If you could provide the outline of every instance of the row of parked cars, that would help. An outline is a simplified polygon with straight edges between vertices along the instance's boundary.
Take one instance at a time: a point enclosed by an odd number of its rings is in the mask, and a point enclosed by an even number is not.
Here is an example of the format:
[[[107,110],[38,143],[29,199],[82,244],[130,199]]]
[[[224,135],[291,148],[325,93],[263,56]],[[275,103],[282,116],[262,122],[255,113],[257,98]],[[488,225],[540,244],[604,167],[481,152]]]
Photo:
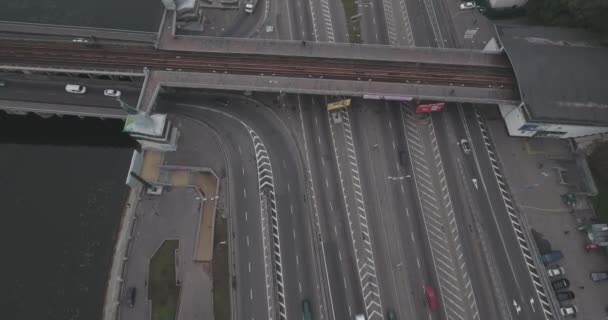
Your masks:
[[[541,259],[547,267],[547,273],[550,279],[555,279],[551,281],[551,285],[556,295],[557,300],[561,303],[572,300],[575,298],[574,292],[567,290],[570,286],[570,281],[565,276],[565,270],[561,265],[553,264],[563,258],[562,252],[558,250],[554,250],[542,255]],[[559,312],[564,316],[575,316],[577,312],[575,305],[562,305]],[[591,279],[596,282],[608,280],[608,272],[592,272],[590,275]]]

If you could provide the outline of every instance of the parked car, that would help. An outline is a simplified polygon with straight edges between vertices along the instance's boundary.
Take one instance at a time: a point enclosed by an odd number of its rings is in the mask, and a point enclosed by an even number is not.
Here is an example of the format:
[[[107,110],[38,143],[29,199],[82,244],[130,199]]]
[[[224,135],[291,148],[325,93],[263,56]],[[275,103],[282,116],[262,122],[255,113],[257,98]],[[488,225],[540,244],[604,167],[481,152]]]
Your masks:
[[[571,300],[575,298],[575,294],[571,291],[561,291],[556,293],[556,297],[558,301],[564,301]]]
[[[65,87],[66,92],[71,93],[79,94],[83,94],[86,93],[86,87],[81,85],[69,84],[68,83]]]
[[[120,97],[121,95],[121,91],[112,89],[105,89],[104,91],[104,95],[110,97]]]
[[[468,2],[464,2],[460,4],[460,9],[462,10],[466,10],[473,9],[477,6],[476,5],[474,2],[470,2],[470,1]]]
[[[136,287],[129,287],[127,291],[127,295],[128,303],[129,307],[134,307],[136,300],[136,291],[137,293]]]
[[[559,309],[562,316],[575,316],[577,312],[577,310],[575,306],[566,306]]]
[[[563,258],[563,256],[562,252],[558,250],[554,250],[542,255],[541,258],[541,259],[545,265],[555,262]]]
[[[465,154],[469,154],[471,151],[470,144],[467,139],[461,139],[460,144]]]
[[[426,302],[430,310],[434,310],[437,309],[438,304],[437,299],[434,288],[430,286],[425,286],[424,289],[425,292]]]
[[[547,271],[548,276],[552,278],[559,276],[563,276],[565,273],[565,272],[564,268],[558,265],[555,265],[555,266],[548,268]]]
[[[608,272],[593,272],[589,275],[591,275],[591,279],[596,282],[602,281],[604,280],[608,280]]]
[[[551,284],[554,290],[559,290],[568,288],[570,285],[570,284],[569,280],[564,278],[564,279],[555,280],[551,282]]]

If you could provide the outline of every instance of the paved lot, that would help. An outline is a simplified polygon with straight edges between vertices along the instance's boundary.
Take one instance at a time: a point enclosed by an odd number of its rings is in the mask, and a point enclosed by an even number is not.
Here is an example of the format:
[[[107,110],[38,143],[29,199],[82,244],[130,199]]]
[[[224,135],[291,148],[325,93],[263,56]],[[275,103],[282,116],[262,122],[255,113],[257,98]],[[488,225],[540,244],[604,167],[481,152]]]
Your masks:
[[[181,297],[178,319],[211,319],[213,314],[211,300],[211,280],[207,272],[204,272],[202,264],[195,263],[192,258],[195,247],[195,243],[200,211],[200,196],[193,188],[176,188],[165,193],[160,197],[145,196],[136,213],[138,218],[133,235],[123,290],[123,297],[127,287],[135,286],[138,290],[137,304],[132,308],[120,308],[120,319],[148,319],[150,310],[150,302],[146,301],[148,269],[149,260],[165,239],[179,239],[178,263],[177,276],[181,283]]]
[[[608,319],[605,309],[608,305],[605,298],[608,294],[608,282],[595,283],[590,280],[589,272],[608,270],[608,257],[603,251],[587,252],[583,249],[584,235],[576,231],[576,225],[591,218],[591,210],[582,202],[573,215],[561,202],[559,196],[569,190],[566,186],[558,183],[557,171],[553,168],[557,166],[563,167],[573,160],[566,141],[545,139],[527,144],[525,139],[508,137],[502,119],[488,121],[489,128],[494,141],[514,198],[530,228],[538,235],[540,250],[561,250],[565,257],[558,263],[566,269],[566,276],[571,282],[570,288],[575,294],[577,299],[563,304],[575,304],[579,310],[578,319],[591,320]],[[568,175],[574,178],[578,173],[570,171]]]

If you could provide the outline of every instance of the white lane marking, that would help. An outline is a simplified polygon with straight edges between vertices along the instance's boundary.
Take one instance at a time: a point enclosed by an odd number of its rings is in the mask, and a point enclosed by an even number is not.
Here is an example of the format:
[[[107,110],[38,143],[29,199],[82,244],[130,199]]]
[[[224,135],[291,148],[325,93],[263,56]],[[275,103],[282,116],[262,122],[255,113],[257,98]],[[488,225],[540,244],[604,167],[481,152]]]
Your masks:
[[[253,300],[252,288],[251,290],[250,288],[250,300]]]
[[[300,295],[302,292],[302,288],[300,280],[298,283]]]
[[[245,175],[245,171],[243,166],[242,168],[242,173],[243,177]]]
[[[249,212],[245,211],[245,219],[247,222],[248,218],[248,213]]]
[[[251,272],[251,264],[252,263],[248,262],[248,270],[250,274]]]
[[[246,239],[246,241],[248,248],[250,243],[249,241],[249,237],[247,234]]]
[[[246,200],[247,196],[246,189],[243,189],[243,196]]]
[[[421,265],[418,257],[416,258],[417,262],[417,265],[420,270],[421,266]]]
[[[299,265],[299,259],[298,255],[294,256],[296,257],[296,264]]]

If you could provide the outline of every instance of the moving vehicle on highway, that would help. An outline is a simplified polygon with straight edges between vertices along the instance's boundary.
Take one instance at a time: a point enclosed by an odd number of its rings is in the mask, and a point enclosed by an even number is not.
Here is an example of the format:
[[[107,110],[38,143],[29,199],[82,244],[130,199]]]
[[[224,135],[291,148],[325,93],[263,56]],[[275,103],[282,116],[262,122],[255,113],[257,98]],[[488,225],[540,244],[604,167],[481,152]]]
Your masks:
[[[6,82],[2,81],[0,81],[0,87],[5,87],[6,86]]]
[[[564,301],[571,300],[575,298],[575,294],[571,291],[565,291],[561,292],[557,292],[556,294],[556,297],[558,301]]]
[[[129,287],[127,291],[127,294],[128,304],[130,308],[134,307],[136,300],[136,291],[137,293],[136,287]]]
[[[570,283],[568,279],[560,279],[558,280],[552,281],[551,284],[554,290],[559,290],[568,288],[570,285]]]
[[[604,281],[604,280],[608,280],[608,272],[592,272],[590,275],[592,280],[595,282]]]
[[[309,300],[303,300],[302,304],[303,314],[303,320],[312,320],[313,318]]]
[[[355,320],[366,320],[365,315],[362,314],[358,314],[355,316]]]
[[[65,87],[66,92],[71,93],[78,94],[82,94],[86,93],[86,87],[81,85],[71,84],[67,84]]]
[[[464,153],[466,154],[470,154],[471,150],[469,141],[466,139],[461,139],[460,144],[462,148]]]
[[[396,315],[394,311],[392,310],[388,310],[387,315],[387,319],[390,320],[396,320]]]
[[[555,266],[548,268],[547,271],[548,276],[552,278],[559,276],[563,276],[565,273],[565,272],[564,268],[558,265],[555,265]]]
[[[121,91],[112,89],[105,89],[104,92],[104,96],[113,97],[120,97],[121,95]]]
[[[460,9],[463,10],[467,10],[476,8],[476,4],[474,2],[470,1],[466,2],[464,2],[460,4]]]
[[[560,308],[560,314],[563,316],[572,316],[572,317],[576,316],[577,310],[575,306],[568,306]]]
[[[558,250],[554,250],[542,255],[541,254],[541,259],[545,265],[555,262],[563,258],[563,255],[561,251]]]
[[[253,13],[254,10],[257,5],[258,1],[259,0],[247,0],[245,3],[245,12],[249,14]]]
[[[437,309],[438,303],[436,294],[434,288],[430,286],[425,286],[424,289],[426,300],[426,302],[428,306],[431,311]]]

